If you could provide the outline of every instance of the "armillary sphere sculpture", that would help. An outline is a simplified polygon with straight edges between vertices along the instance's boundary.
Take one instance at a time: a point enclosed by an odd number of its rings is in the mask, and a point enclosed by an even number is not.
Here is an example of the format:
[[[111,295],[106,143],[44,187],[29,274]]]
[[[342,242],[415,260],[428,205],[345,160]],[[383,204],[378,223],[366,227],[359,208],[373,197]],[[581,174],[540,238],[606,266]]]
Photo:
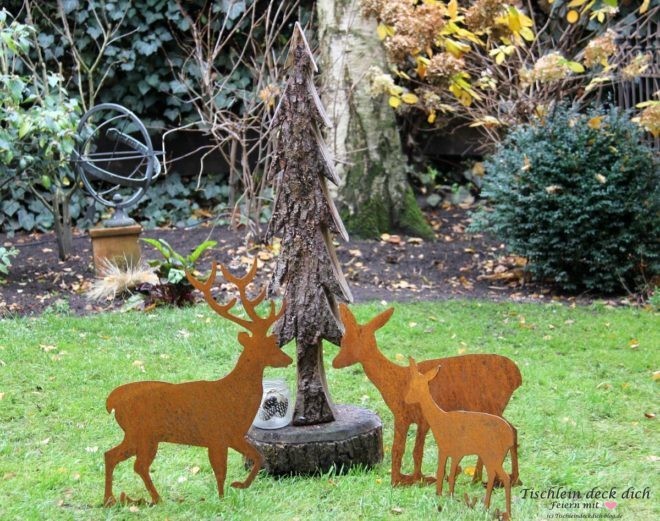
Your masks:
[[[160,174],[161,166],[149,135],[144,125],[135,114],[121,105],[110,103],[104,103],[91,108],[82,117],[77,129],[77,144],[74,150],[72,160],[76,171],[90,195],[101,204],[116,209],[112,218],[104,222],[105,227],[115,227],[132,225],[136,222],[127,216],[125,209],[136,204],[144,195],[149,186]]]

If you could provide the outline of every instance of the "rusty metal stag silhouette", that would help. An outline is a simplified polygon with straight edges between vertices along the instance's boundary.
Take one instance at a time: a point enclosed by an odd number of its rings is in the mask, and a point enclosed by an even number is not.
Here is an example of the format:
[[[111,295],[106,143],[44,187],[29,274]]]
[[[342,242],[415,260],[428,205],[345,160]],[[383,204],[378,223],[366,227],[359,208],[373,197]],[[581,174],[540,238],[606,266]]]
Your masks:
[[[250,486],[261,466],[262,456],[245,437],[258,410],[262,395],[262,379],[265,366],[286,367],[293,360],[280,349],[275,335],[269,335],[268,330],[283,313],[283,307],[277,313],[271,300],[269,314],[264,318],[257,313],[256,306],[266,297],[265,287],[255,299],[247,296],[247,286],[254,279],[256,272],[256,259],[249,273],[241,278],[234,277],[221,265],[223,276],[239,289],[240,298],[248,319],[242,318],[229,312],[237,301],[235,297],[226,304],[218,303],[211,295],[211,287],[216,278],[217,264],[213,263],[211,274],[204,283],[187,273],[188,280],[203,293],[205,299],[215,312],[249,331],[238,333],[238,340],[243,349],[233,370],[223,378],[213,381],[195,381],[176,384],[157,381],[136,382],[120,386],[111,392],[106,403],[107,412],[114,412],[116,421],[126,434],[121,443],[105,453],[105,505],[110,506],[116,502],[112,489],[113,471],[118,463],[136,455],[134,470],[142,479],[154,503],[160,502],[160,497],[149,475],[149,469],[156,455],[159,443],[164,442],[206,447],[215,476],[219,495],[223,497],[227,466],[228,447],[236,450],[254,463],[245,481],[233,481],[232,487],[243,488]],[[133,501],[122,493],[120,500],[124,502]]]

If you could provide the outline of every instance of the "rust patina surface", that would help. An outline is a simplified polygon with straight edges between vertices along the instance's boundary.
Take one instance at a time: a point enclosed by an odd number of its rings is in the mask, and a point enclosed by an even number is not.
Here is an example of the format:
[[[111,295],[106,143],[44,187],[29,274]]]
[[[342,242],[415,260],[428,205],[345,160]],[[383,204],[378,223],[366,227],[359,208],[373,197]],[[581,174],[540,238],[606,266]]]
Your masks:
[[[407,404],[418,405],[431,430],[438,447],[438,463],[436,479],[437,494],[441,496],[443,486],[447,459],[451,459],[451,466],[449,474],[449,494],[453,496],[458,465],[465,455],[478,455],[487,471],[488,479],[484,505],[489,508],[492,491],[496,477],[500,479],[505,489],[506,505],[505,519],[510,519],[511,511],[511,479],[508,473],[504,471],[503,464],[508,452],[512,450],[512,459],[514,459],[515,432],[512,426],[501,417],[486,413],[460,410],[456,411],[446,411],[435,402],[430,391],[430,383],[443,373],[442,365],[421,374],[417,365],[411,356],[409,368],[409,382],[404,399]]]
[[[407,368],[394,363],[385,357],[377,346],[375,332],[386,324],[394,312],[394,307],[386,310],[364,325],[359,325],[348,306],[341,304],[339,310],[345,330],[341,342],[340,350],[333,361],[333,367],[341,368],[357,363],[361,364],[367,376],[378,389],[394,417],[394,436],[392,448],[391,481],[393,485],[406,485],[421,481],[434,482],[433,477],[424,477],[421,470],[425,439],[428,431],[429,425],[419,405],[406,403],[404,397],[410,378],[410,372]],[[520,371],[514,362],[503,356],[492,354],[474,354],[435,359],[419,362],[419,371],[429,371],[442,365],[442,372],[428,384],[434,401],[446,411],[462,410],[483,412],[501,416],[513,392],[523,383]],[[414,470],[412,475],[402,474],[401,469],[407,433],[411,424],[417,424],[417,432],[413,452]],[[518,481],[517,445],[515,441],[512,453],[512,483]],[[481,460],[478,460],[474,480],[481,479]]]
[[[265,289],[254,298],[248,296],[247,287],[256,275],[256,259],[248,275],[241,278],[234,277],[225,267],[220,266],[225,279],[237,287],[247,318],[243,318],[229,312],[237,302],[235,297],[226,304],[218,303],[210,293],[216,276],[217,264],[213,264],[211,274],[204,283],[187,274],[189,281],[202,292],[207,303],[221,316],[248,330],[237,335],[243,349],[233,370],[222,379],[211,381],[195,381],[177,384],[157,381],[135,382],[120,386],[111,392],[106,403],[107,412],[114,411],[115,419],[126,435],[121,443],[105,453],[105,506],[116,503],[112,488],[114,467],[120,462],[135,456],[134,470],[143,480],[153,503],[158,503],[160,497],[149,475],[149,469],[156,455],[159,443],[164,442],[206,447],[215,476],[219,495],[223,497],[226,474],[228,449],[233,448],[254,463],[245,481],[233,481],[232,487],[246,488],[251,484],[261,466],[262,455],[245,437],[257,412],[262,396],[262,379],[265,366],[286,367],[293,360],[281,350],[276,336],[267,332],[283,312],[283,307],[277,312],[271,300],[269,314],[264,318],[257,313],[256,307],[265,297]],[[124,502],[133,501],[122,493],[120,500]]]

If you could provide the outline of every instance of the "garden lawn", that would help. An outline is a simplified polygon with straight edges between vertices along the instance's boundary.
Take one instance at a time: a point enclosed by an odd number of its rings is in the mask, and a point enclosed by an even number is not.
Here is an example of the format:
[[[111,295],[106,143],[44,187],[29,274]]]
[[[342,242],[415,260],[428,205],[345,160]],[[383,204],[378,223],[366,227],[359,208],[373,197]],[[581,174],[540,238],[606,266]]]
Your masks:
[[[121,440],[123,433],[105,409],[105,398],[113,388],[129,381],[153,379],[175,382],[222,377],[238,359],[237,329],[202,305],[191,309],[78,317],[49,314],[36,318],[0,320],[0,516],[1,520],[138,519],[318,520],[397,519],[490,520],[491,516],[479,503],[471,511],[462,500],[464,492],[482,501],[485,489],[468,481],[473,458],[464,459],[455,499],[435,496],[434,486],[391,488],[389,481],[392,416],[359,365],[336,371],[330,363],[338,348],[328,345],[325,351],[328,383],[336,402],[357,404],[377,411],[384,423],[385,461],[372,470],[352,470],[346,475],[276,479],[261,474],[248,490],[226,489],[225,498],[219,499],[205,449],[162,444],[151,473],[164,502],[154,507],[142,506],[102,508],[104,468],[103,453]],[[520,367],[524,382],[514,395],[505,415],[519,429],[521,478],[524,484],[513,491],[514,520],[548,519],[559,514],[610,514],[631,520],[660,519],[658,471],[660,448],[657,419],[646,417],[658,412],[655,373],[659,368],[660,324],[657,313],[630,309],[610,309],[604,306],[526,305],[452,301],[439,303],[399,304],[391,321],[378,332],[379,345],[389,358],[404,365],[409,354],[421,359],[467,353],[498,353],[512,358]],[[132,471],[132,459],[119,465],[115,472],[115,495],[122,491],[133,497],[148,497],[140,478]],[[558,507],[536,495],[545,493],[552,487],[583,495],[578,508]],[[240,455],[230,450],[227,484],[246,475]],[[584,496],[594,488],[616,493],[612,510],[604,508],[602,499],[590,501]],[[435,444],[429,435],[424,457],[426,473],[434,473],[437,459]],[[361,323],[385,308],[376,303],[352,308]],[[266,376],[285,376],[292,385],[295,381],[295,367],[267,371]],[[493,507],[504,508],[504,491],[494,490]],[[641,497],[621,498],[632,486]],[[408,436],[408,469],[414,434]],[[292,356],[295,349],[291,344],[284,349]],[[586,502],[599,504],[587,509]]]

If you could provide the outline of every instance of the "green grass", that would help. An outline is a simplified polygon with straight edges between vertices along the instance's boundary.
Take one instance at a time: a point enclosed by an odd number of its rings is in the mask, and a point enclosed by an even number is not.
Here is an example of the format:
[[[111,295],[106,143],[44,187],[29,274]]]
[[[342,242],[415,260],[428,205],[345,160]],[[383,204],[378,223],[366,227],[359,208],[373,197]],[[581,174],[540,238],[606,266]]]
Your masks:
[[[224,500],[217,497],[213,475],[204,449],[162,444],[151,471],[164,502],[157,506],[103,508],[103,452],[121,441],[122,432],[103,406],[108,392],[121,383],[144,379],[176,381],[217,378],[229,371],[237,357],[236,329],[202,306],[193,309],[91,316],[83,318],[50,314],[31,319],[0,320],[0,519],[94,520],[99,519],[212,520],[347,520],[410,519],[485,520],[493,517],[480,506],[470,511],[462,501],[436,497],[433,487],[392,488],[389,484],[390,446],[392,435],[392,416],[358,365],[337,371],[329,365],[338,348],[327,345],[325,355],[329,386],[337,403],[353,403],[376,410],[384,422],[385,462],[370,471],[352,470],[349,475],[276,479],[261,474],[247,491],[228,488]],[[513,512],[516,520],[548,519],[554,513],[600,514],[607,510],[569,509],[551,510],[551,501],[522,496],[525,486],[540,492],[556,485],[585,494],[593,488],[617,490],[618,507],[612,512],[626,519],[658,519],[658,420],[645,418],[645,413],[659,412],[653,372],[659,369],[660,324],[656,313],[626,309],[463,302],[399,304],[391,322],[377,333],[382,350],[392,361],[411,354],[418,359],[467,353],[499,353],[514,359],[523,373],[523,386],[515,392],[506,416],[519,430],[522,487],[514,488]],[[115,473],[115,490],[139,497],[148,496],[130,461],[120,464]],[[230,451],[228,482],[245,477],[240,456]],[[458,497],[465,492],[483,499],[483,488],[469,484],[469,477],[463,474],[457,484]],[[620,495],[631,485],[640,490],[650,486],[651,499],[620,499]],[[379,304],[354,306],[358,319],[363,322],[383,309]],[[433,473],[437,457],[435,445],[429,437],[425,454],[425,471]],[[268,371],[267,376],[286,376],[293,384],[295,368]],[[503,507],[503,490],[494,491],[494,507]],[[410,451],[414,433],[408,434]]]

